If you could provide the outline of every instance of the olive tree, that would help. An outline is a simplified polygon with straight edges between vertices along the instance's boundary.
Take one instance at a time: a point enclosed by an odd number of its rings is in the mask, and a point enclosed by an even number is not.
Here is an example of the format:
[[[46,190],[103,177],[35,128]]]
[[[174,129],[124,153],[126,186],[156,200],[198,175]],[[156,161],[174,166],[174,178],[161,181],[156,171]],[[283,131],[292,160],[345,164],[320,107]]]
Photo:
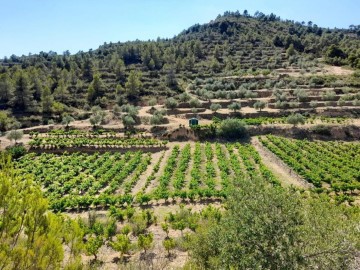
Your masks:
[[[298,114],[292,114],[288,116],[286,120],[288,124],[292,124],[294,127],[298,125],[299,124],[305,124],[305,120],[304,116],[300,115],[302,114],[296,113]]]
[[[125,128],[133,128],[133,127],[136,123],[136,122],[132,116],[130,115],[124,115],[122,118],[122,122]]]
[[[66,126],[68,128],[70,124],[70,123],[74,121],[74,118],[67,114],[63,116],[62,120],[62,124]]]
[[[199,108],[201,105],[200,101],[198,99],[194,98],[192,98],[189,102],[190,106],[193,108]]]
[[[106,115],[106,113],[99,107],[101,106],[93,106],[91,109],[92,114],[90,118],[90,122],[93,126],[94,128],[97,124],[98,126],[104,119]]]
[[[336,99],[336,95],[335,91],[331,90],[328,90],[322,94],[322,99],[326,101],[334,101]]]
[[[132,116],[134,118],[138,115],[140,107],[135,106],[128,104],[121,106],[121,111],[126,114]]]
[[[222,106],[221,105],[216,103],[212,103],[210,106],[210,110],[216,113],[218,110],[222,108]]]
[[[113,107],[112,111],[115,117],[119,117],[121,114],[121,107],[117,104],[116,103]]]
[[[155,110],[153,113],[153,114],[150,119],[150,124],[152,125],[156,125],[163,124],[165,119],[164,116],[166,112],[164,111],[166,110]]]
[[[19,139],[20,140],[23,136],[23,131],[19,130],[12,130],[7,133],[7,139],[10,139],[8,140],[12,141],[14,140],[15,145]]]
[[[228,109],[233,111],[236,112],[240,110],[241,110],[241,103],[237,102],[235,102],[233,103],[229,105],[228,104]]]
[[[148,100],[148,106],[155,106],[157,103],[157,99],[156,98],[152,98]]]
[[[258,95],[257,93],[250,90],[247,90],[244,96],[246,97],[244,98],[251,99],[251,100],[257,97]]]
[[[178,97],[181,102],[186,102],[190,100],[191,98],[189,94],[185,92],[181,94],[178,96]]]
[[[253,106],[255,109],[261,112],[261,110],[265,108],[266,106],[266,102],[258,100],[258,101],[255,102]]]
[[[167,99],[166,98],[165,104],[166,108],[173,110],[176,108],[177,108],[178,104],[177,100],[172,97],[171,97]]]
[[[299,89],[301,88],[294,90],[294,95],[298,98],[296,99],[300,102],[306,101],[306,99],[307,99],[309,95],[307,91],[304,89]]]

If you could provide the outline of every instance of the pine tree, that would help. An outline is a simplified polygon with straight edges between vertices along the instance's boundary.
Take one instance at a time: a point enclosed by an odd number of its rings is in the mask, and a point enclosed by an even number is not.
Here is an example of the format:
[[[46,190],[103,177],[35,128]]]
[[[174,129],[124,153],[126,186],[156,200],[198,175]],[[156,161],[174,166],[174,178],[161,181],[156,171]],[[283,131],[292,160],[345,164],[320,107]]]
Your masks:
[[[124,62],[122,59],[119,59],[116,64],[115,67],[115,72],[117,79],[122,81],[124,79],[125,75],[125,68],[126,70]]]
[[[114,250],[120,252],[120,258],[123,259],[123,255],[128,253],[131,247],[131,242],[128,236],[123,234],[118,234],[116,237],[116,241],[111,242],[110,245]]]
[[[94,64],[91,58],[86,58],[86,59],[83,66],[83,77],[88,81],[89,81],[93,80],[94,70]]]
[[[0,102],[6,103],[10,101],[12,99],[14,92],[14,88],[13,83],[11,79],[7,73],[6,73],[0,76]]]
[[[3,154],[0,157],[1,170],[0,171],[0,208],[2,209],[0,217],[0,233],[1,237],[0,248],[0,269],[60,269],[64,252],[62,244],[63,233],[61,222],[62,218],[50,212],[48,208],[48,201],[42,197],[42,193],[39,186],[35,184],[30,176],[16,174],[9,158]]]
[[[153,234],[151,233],[146,235],[144,234],[140,234],[138,238],[138,247],[144,250],[144,252],[145,254],[147,250],[151,248],[153,241]]]
[[[63,79],[60,79],[57,87],[54,91],[53,95],[56,101],[58,101],[62,103],[64,103],[69,96],[70,94],[65,83]]]
[[[155,61],[152,59],[151,59],[148,65],[148,68],[151,70],[155,69]]]
[[[41,99],[41,95],[43,91],[43,86],[40,79],[39,80],[38,75],[34,75],[37,77],[34,77],[33,81],[33,85],[32,90],[34,98],[36,101],[40,101]]]
[[[197,40],[194,45],[194,55],[198,58],[200,59],[204,57],[203,51],[202,50],[200,41]]]
[[[46,85],[43,90],[41,95],[41,99],[42,109],[44,113],[50,113],[53,105],[54,100],[50,90]]]
[[[130,73],[130,74],[125,85],[127,95],[131,97],[133,97],[137,98],[140,92],[142,86],[141,79],[141,73],[133,70]]]
[[[184,63],[185,67],[188,71],[192,71],[194,67],[195,64],[195,60],[194,55],[190,54],[192,55],[188,55],[184,60]]]
[[[88,98],[89,102],[93,103],[97,98],[102,97],[105,93],[105,86],[99,74],[97,74],[95,75],[93,80],[89,86],[88,91]]]
[[[176,88],[178,85],[177,79],[173,68],[169,68],[167,73],[166,80],[166,85],[171,88]]]
[[[213,71],[213,72],[217,73],[221,71],[221,69],[219,61],[215,58],[211,61],[211,68]]]
[[[141,56],[141,58],[143,65],[148,67],[149,64],[151,59],[151,55],[149,50],[150,49],[146,48],[142,51]]]
[[[294,46],[295,45],[291,44],[290,45],[286,51],[287,58],[290,58],[288,57],[292,56],[296,54],[295,48],[294,50]]]
[[[29,111],[33,104],[33,96],[30,89],[30,84],[29,79],[27,75],[24,71],[18,71],[16,75],[15,76],[15,88],[14,95],[10,102],[13,107],[15,110],[24,111]]]
[[[214,51],[214,56],[219,62],[221,59],[222,53],[219,46],[220,45],[216,45]]]

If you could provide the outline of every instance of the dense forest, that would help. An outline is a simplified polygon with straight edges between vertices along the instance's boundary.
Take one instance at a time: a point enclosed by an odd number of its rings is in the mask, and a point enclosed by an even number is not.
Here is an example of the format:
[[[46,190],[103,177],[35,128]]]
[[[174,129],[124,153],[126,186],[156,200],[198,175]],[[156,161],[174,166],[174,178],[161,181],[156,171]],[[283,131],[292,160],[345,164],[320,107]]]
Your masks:
[[[311,22],[297,22],[281,19],[274,14],[266,15],[258,11],[252,16],[245,10],[242,14],[238,12],[226,12],[207,24],[202,25],[196,24],[170,39],[158,39],[154,41],[137,41],[122,43],[105,43],[97,49],[86,52],[81,51],[73,55],[67,51],[62,54],[47,52],[25,56],[12,56],[0,60],[0,108],[19,118],[46,123],[47,119],[59,117],[65,112],[71,112],[76,118],[81,117],[80,112],[96,104],[106,109],[116,103],[120,105],[128,102],[140,104],[152,96],[167,97],[182,93],[191,79],[214,76],[226,76],[248,74],[268,74],[278,68],[295,67],[303,69],[310,69],[316,66],[320,58],[333,65],[346,65],[360,69],[360,26],[351,25],[348,29],[328,29],[322,28]]]

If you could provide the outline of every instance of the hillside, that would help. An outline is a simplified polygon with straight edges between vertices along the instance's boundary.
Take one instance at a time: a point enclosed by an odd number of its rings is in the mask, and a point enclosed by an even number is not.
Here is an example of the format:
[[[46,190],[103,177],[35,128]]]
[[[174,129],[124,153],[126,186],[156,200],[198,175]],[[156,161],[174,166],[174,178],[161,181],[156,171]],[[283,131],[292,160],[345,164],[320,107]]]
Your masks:
[[[352,26],[348,29],[325,29],[314,24],[281,20],[275,14],[265,15],[258,12],[252,17],[245,10],[243,14],[228,12],[207,24],[193,26],[170,39],[104,44],[97,49],[71,55],[68,51],[61,55],[51,52],[19,57],[15,56],[0,61],[0,250],[0,269],[279,269],[360,269],[360,230],[360,26]]]
[[[359,27],[353,26],[348,29],[325,29],[309,22],[307,24],[283,20],[273,14],[267,15],[258,12],[254,15],[227,12],[207,24],[193,26],[171,39],[159,39],[155,41],[138,41],[122,43],[105,43],[97,49],[86,52],[81,51],[73,55],[66,51],[61,55],[51,52],[19,57],[14,55],[7,59],[2,59],[0,63],[0,108],[9,110],[26,125],[46,123],[49,118],[58,119],[65,111],[81,118],[81,109],[95,105],[110,109],[116,102],[120,105],[130,102],[140,105],[153,97],[158,98],[157,103],[162,103],[164,98],[184,92],[191,81],[196,78],[222,77],[253,75],[274,75],[284,72],[297,72],[301,75],[307,73],[314,75],[326,71],[325,64],[350,66],[356,68],[360,67],[360,54],[359,50],[360,36]],[[352,85],[358,86],[358,79]],[[257,86],[253,85],[249,88],[256,89]]]

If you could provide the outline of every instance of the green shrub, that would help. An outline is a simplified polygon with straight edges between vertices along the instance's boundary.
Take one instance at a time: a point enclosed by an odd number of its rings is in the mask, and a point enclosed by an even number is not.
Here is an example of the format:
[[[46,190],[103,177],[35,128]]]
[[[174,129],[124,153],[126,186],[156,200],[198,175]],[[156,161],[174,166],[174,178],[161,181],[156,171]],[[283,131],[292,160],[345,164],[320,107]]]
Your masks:
[[[331,134],[330,128],[324,125],[317,125],[310,129],[314,132],[314,133],[322,135],[330,136]]]
[[[231,118],[225,119],[227,120],[222,121],[219,128],[218,133],[219,136],[228,139],[239,139],[243,138],[247,136],[247,130],[246,126],[244,122],[238,119]]]
[[[15,145],[10,147],[9,146],[6,150],[12,157],[13,159],[17,159],[26,154],[26,148],[22,145]]]

